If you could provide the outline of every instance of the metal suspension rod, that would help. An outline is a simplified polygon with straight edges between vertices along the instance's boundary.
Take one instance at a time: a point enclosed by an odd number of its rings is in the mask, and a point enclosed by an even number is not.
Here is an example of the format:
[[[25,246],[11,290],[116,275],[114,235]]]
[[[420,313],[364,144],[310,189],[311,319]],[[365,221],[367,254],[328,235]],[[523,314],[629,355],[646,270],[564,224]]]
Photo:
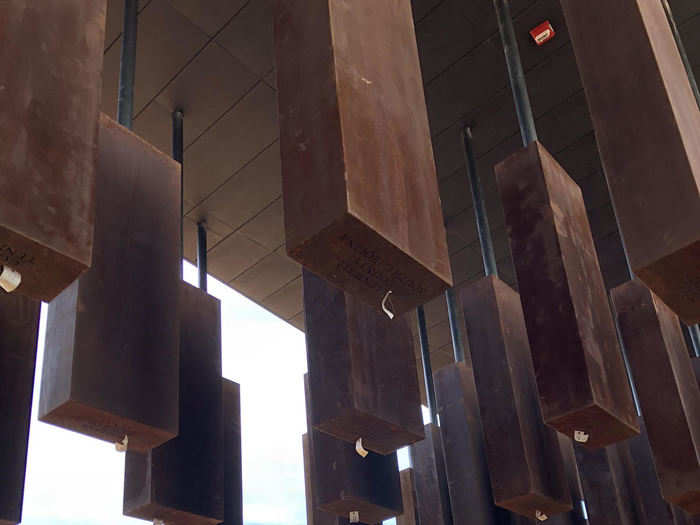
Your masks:
[[[692,326],[686,326],[692,345],[692,352],[695,357],[700,358],[700,325],[697,324]]]
[[[453,346],[454,356],[456,362],[465,362],[465,353],[461,334],[459,330],[456,305],[455,294],[454,288],[450,288],[445,291],[449,323]]]
[[[423,367],[427,401],[432,423],[436,425],[438,421],[437,414],[437,407],[432,370],[427,329],[424,310],[423,306],[417,307],[418,326],[421,354]]]
[[[119,123],[131,130],[132,126],[134,104],[134,91],[136,56],[136,49],[138,26],[138,0],[124,0],[124,20],[122,40],[117,117]]]
[[[525,146],[537,140],[537,135],[534,118],[530,102],[524,73],[510,10],[510,0],[493,0],[504,51],[511,86],[522,139]]]
[[[206,223],[203,221],[197,224],[198,231],[197,240],[197,264],[199,276],[199,288],[203,291],[207,292],[207,238]]]
[[[176,109],[172,114],[172,155],[174,160],[180,163],[181,167],[180,172],[180,186],[181,190],[180,195],[180,255],[181,275],[184,270],[183,262],[184,258],[184,227],[183,223],[184,219],[184,168],[183,164],[184,156],[184,112],[180,109]]]
[[[677,25],[669,4],[667,0],[661,0],[663,6],[670,26],[689,79],[694,94],[699,107],[700,105],[700,92],[697,81],[693,72],[692,66],[689,59]]]
[[[491,275],[498,276],[498,271],[490,227],[485,202],[483,196],[482,186],[476,170],[476,162],[472,145],[472,135],[471,128],[465,127],[462,133],[464,153],[473,201],[473,205],[485,272],[487,276]]]

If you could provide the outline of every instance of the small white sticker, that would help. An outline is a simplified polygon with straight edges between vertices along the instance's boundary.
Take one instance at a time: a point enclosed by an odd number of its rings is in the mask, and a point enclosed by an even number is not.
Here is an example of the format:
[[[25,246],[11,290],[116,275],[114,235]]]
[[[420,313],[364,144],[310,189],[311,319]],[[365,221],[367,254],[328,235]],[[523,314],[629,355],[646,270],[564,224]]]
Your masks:
[[[359,523],[359,511],[351,511],[349,514],[349,519],[350,523]]]
[[[583,431],[578,431],[578,430],[574,432],[574,440],[579,443],[586,443],[589,441],[590,435]]]
[[[128,441],[128,436],[125,435],[123,440],[120,442],[115,443],[115,448],[117,452],[126,452],[128,448],[128,444],[129,440]]]
[[[21,283],[22,278],[20,273],[7,266],[2,265],[0,275],[0,287],[4,290],[9,293],[14,292],[18,288]]]
[[[543,522],[548,520],[548,515],[543,512],[539,510],[536,510],[535,515],[536,519],[539,521]]]
[[[362,458],[366,458],[368,456],[369,452],[363,447],[362,438],[358,438],[356,442],[356,447],[355,447],[357,454],[361,456]]]
[[[386,293],[381,303],[381,307],[384,312],[389,318],[390,319],[394,319],[395,315],[387,306],[387,302],[390,296],[393,292],[391,290]]]

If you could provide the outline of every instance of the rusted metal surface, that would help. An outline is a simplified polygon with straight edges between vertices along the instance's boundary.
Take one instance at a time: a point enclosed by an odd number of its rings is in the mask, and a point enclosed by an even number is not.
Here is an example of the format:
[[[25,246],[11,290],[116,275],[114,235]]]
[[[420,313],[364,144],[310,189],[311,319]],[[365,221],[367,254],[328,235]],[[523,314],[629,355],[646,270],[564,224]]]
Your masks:
[[[456,363],[439,369],[434,375],[447,482],[451,504],[452,516],[454,525],[468,525],[475,523],[482,525],[498,525],[508,523],[510,519],[506,511],[497,507],[493,502],[486,458],[481,420],[473,373],[465,363]]]
[[[700,514],[700,390],[685,343],[677,315],[657,296],[637,279],[613,289],[612,295],[620,329],[626,348],[649,438],[663,496],[667,501],[683,508],[691,514]]]
[[[180,293],[179,304],[180,313],[179,408],[180,423],[178,436],[146,453],[130,452],[126,453],[124,492],[124,515],[151,521],[158,519],[173,525],[197,525],[220,524],[224,518],[224,478],[225,474],[224,447],[223,404],[221,369],[220,301],[183,282],[179,286]]]
[[[594,1],[561,0],[592,117],[599,149],[633,272],[683,319],[691,324],[700,320],[700,220],[700,113],[661,2],[644,0]]]
[[[396,518],[397,525],[420,525],[418,513],[415,474],[412,468],[408,468],[400,471],[401,488],[403,507],[403,513]]]
[[[542,422],[532,361],[519,295],[496,277],[488,276],[462,289],[461,295],[484,433],[485,447],[494,502],[501,507],[533,519],[538,511],[552,516],[570,511],[572,507],[569,486],[556,432]]]
[[[437,425],[430,423],[425,426],[425,439],[412,445],[409,449],[410,458],[414,474],[418,523],[429,523],[437,525],[452,525],[452,519],[443,452],[441,430]]]
[[[40,420],[107,441],[117,442],[128,436],[130,449],[144,451],[174,438],[178,429],[177,381],[178,366],[179,222],[180,166],[132,133],[103,115],[100,129],[93,266],[49,305],[39,413]]]
[[[533,360],[543,417],[548,425],[572,439],[577,431],[588,436],[585,447],[598,448],[629,438],[637,433],[635,406],[628,381],[581,191],[576,184],[541,144],[535,142],[509,157],[495,168],[505,213],[507,227]]]
[[[286,242],[288,254],[303,265],[378,309],[383,298],[391,290],[391,308],[400,315],[435,297],[451,285],[452,280],[434,162],[410,1],[400,0],[367,4],[349,3],[342,0],[312,0],[304,2],[285,0],[278,3],[275,28]]]
[[[7,265],[22,273],[22,282],[16,293],[38,300],[50,301],[90,266],[93,248],[95,161],[105,30],[106,0],[7,0],[0,3],[0,177],[0,265]]]
[[[622,443],[615,445],[621,462],[630,495],[629,499],[633,509],[634,523],[638,525],[673,525],[673,518],[670,505],[663,500],[645,425],[640,418],[640,435]]]
[[[353,444],[361,437],[366,449],[382,454],[389,454],[402,447],[420,440],[424,436],[415,356],[413,352],[412,334],[406,317],[391,319],[349,294],[344,292],[305,269],[303,275],[307,353],[312,410],[312,427]]]
[[[700,358],[693,358],[692,361],[693,370],[694,370],[699,386],[700,384]]]
[[[618,452],[614,445],[606,448],[595,450],[590,450],[580,446],[575,447],[577,464],[583,488],[590,525],[635,525],[634,517],[631,512],[625,478]]]
[[[397,454],[382,455],[371,452],[364,459],[355,451],[355,445],[337,439],[314,429],[311,424],[311,411],[308,376],[305,374],[305,389],[309,443],[311,454],[310,459],[312,491],[315,495],[313,500],[317,509],[344,518],[349,516],[350,512],[359,512],[360,523],[378,523],[401,514],[403,510],[402,506],[400,481]]]
[[[0,524],[7,525],[21,523],[30,421],[34,382],[35,366],[40,310],[40,302],[25,297],[0,293],[0,433],[3,445],[0,450]]]
[[[223,525],[243,525],[242,461],[241,434],[241,408],[240,385],[224,378],[222,384],[223,405],[224,459],[224,518]]]

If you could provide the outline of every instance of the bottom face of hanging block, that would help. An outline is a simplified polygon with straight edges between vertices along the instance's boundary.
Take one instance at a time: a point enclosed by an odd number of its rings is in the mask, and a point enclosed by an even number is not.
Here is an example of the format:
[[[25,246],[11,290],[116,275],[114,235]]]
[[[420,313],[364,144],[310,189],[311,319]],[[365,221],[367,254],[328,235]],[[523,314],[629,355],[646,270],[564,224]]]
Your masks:
[[[479,403],[492,491],[495,503],[501,507],[530,518],[543,514],[551,516],[571,511],[572,503],[557,433],[543,423],[526,329],[520,299],[517,293],[496,277],[490,275],[462,289],[461,295]]]
[[[637,433],[634,401],[631,393],[582,194],[578,186],[539,142],[533,142],[527,148],[519,150],[495,168],[499,186],[535,370],[544,421],[553,428],[572,439],[577,435],[587,448],[598,448],[627,439]]]
[[[616,446],[622,465],[627,483],[630,496],[630,500],[635,518],[634,525],[672,525],[674,522],[670,506],[663,498],[645,425],[640,417],[640,435],[633,438]]]
[[[434,523],[438,525],[451,525],[451,517],[450,500],[447,482],[442,445],[441,430],[439,426],[432,424],[425,425],[425,439],[410,446],[409,451],[412,467],[414,472],[417,509],[420,524],[427,523]]]
[[[183,282],[180,286],[180,381],[179,385],[180,429],[178,437],[146,453],[127,452],[125,465],[124,512],[126,516],[148,520],[161,520],[169,525],[205,525],[222,523],[224,511],[224,440],[222,382],[220,314],[220,302],[206,293]]]
[[[439,411],[446,474],[454,525],[469,525],[476,522],[482,525],[492,525],[504,523],[503,519],[509,519],[508,512],[494,505],[483,441],[483,433],[473,374],[472,370],[464,363],[456,363],[439,369],[434,375],[435,388]]]
[[[31,410],[33,394],[36,354],[41,302],[24,297],[0,292],[0,433],[2,437],[0,451],[0,525],[13,525],[21,522]]]
[[[309,439],[311,475],[316,508],[342,518],[349,517],[351,512],[358,513],[360,523],[378,523],[402,514],[401,487],[396,453],[385,455],[369,452],[364,458],[359,455],[354,444],[342,441],[313,428],[308,373],[304,378]]]
[[[180,229],[180,165],[129,130],[101,115],[97,159],[95,229],[92,267],[49,304],[39,414],[41,421],[114,443],[128,439],[129,449],[144,452],[175,437],[178,431],[177,384],[177,306],[180,275],[179,235]]]
[[[663,495],[668,502],[679,506],[692,515],[700,514],[700,387],[692,369],[692,363],[684,340],[680,323],[676,314],[640,281],[634,280],[613,289],[612,295],[620,329],[624,342],[634,379]]]
[[[223,411],[224,441],[224,525],[243,525],[242,463],[241,432],[241,408],[240,385],[227,379],[222,379]]]

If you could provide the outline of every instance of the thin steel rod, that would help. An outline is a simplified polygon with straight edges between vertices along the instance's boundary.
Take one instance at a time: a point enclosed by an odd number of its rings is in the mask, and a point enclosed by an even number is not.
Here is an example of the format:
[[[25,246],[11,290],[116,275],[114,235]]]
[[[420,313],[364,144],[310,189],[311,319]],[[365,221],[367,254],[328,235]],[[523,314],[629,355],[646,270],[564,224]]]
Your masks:
[[[138,0],[124,0],[124,19],[122,39],[117,116],[118,123],[131,130],[132,126],[134,107],[134,91],[136,56],[136,50],[138,27]]]
[[[691,340],[692,348],[691,347],[692,352],[695,357],[700,358],[700,325],[697,324],[692,326],[686,326],[690,340]]]
[[[197,225],[197,265],[199,277],[199,285],[200,289],[206,292],[207,290],[207,237],[206,224],[200,221]]]
[[[448,315],[453,347],[454,356],[456,362],[465,362],[465,353],[462,338],[459,329],[456,305],[455,292],[454,288],[448,288],[445,293]]]
[[[180,109],[176,109],[172,114],[172,153],[173,159],[180,163],[180,190],[180,253],[181,275],[184,271],[184,267],[183,263],[184,257],[184,170],[183,162],[184,158],[184,112]]]
[[[427,329],[424,310],[423,306],[419,306],[417,309],[418,327],[421,353],[423,367],[427,401],[432,423],[436,425],[438,421],[437,414],[437,406],[433,378]]]
[[[503,47],[518,120],[523,143],[526,146],[537,139],[537,134],[524,73],[510,10],[510,0],[493,0]]]
[[[689,79],[694,94],[699,107],[700,105],[700,92],[697,81],[694,74],[691,63],[689,59],[677,25],[670,6],[667,0],[661,0],[663,6],[670,26]]]
[[[476,162],[472,144],[472,133],[470,127],[465,127],[462,133],[465,161],[472,194],[473,204],[485,273],[487,276],[491,275],[498,276],[498,271],[492,237],[485,203],[481,183],[476,168]]]

